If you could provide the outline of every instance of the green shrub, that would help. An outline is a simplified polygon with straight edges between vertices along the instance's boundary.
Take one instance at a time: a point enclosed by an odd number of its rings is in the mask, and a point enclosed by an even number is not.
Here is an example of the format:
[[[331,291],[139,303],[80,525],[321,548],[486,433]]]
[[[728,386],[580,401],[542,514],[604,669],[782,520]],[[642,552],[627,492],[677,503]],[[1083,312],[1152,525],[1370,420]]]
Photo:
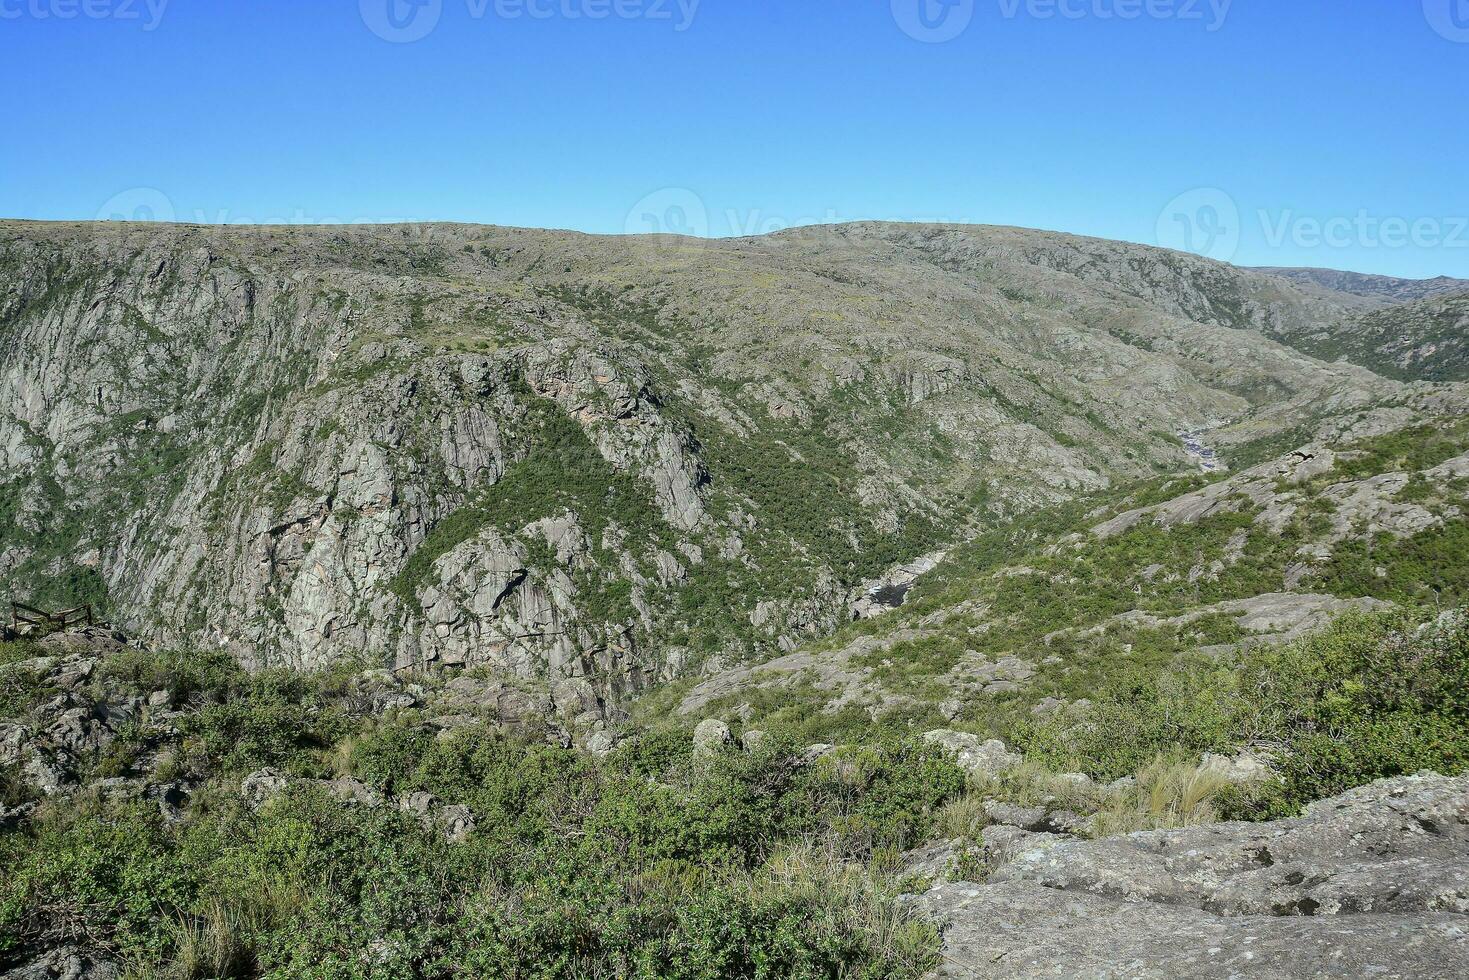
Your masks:
[[[1455,775],[1469,769],[1469,619],[1460,614],[1419,627],[1406,615],[1348,615],[1325,631],[1293,645],[1260,651],[1250,658],[1241,674],[1241,689],[1246,698],[1243,733],[1279,744],[1281,781],[1265,812],[1289,812],[1304,804],[1378,779],[1426,770]]]
[[[340,709],[325,702],[309,676],[285,670],[273,670],[243,677],[239,686],[229,688],[224,700],[212,701],[179,720],[178,727],[204,770],[237,774],[269,766],[280,766],[301,774],[318,774],[322,767],[322,755],[348,731],[349,723]]]
[[[468,728],[445,740],[406,727],[385,726],[362,735],[348,758],[360,777],[400,792],[420,788],[474,808],[479,829],[458,845],[398,808],[344,804],[314,789],[297,788],[253,811],[228,792],[205,793],[186,823],[169,828],[141,807],[109,806],[76,820],[0,837],[0,855],[16,870],[0,888],[0,958],[63,932],[93,937],[119,952],[137,972],[183,976],[581,977],[916,977],[930,966],[937,939],[932,928],[896,906],[896,892],[840,849],[814,851],[798,843],[809,832],[837,829],[857,849],[919,837],[935,806],[963,784],[958,772],[932,748],[900,745],[844,754],[809,770],[796,765],[787,746],[696,761],[670,734],[601,764],[564,750]],[[633,772],[658,768],[665,784]]]
[[[1243,746],[1261,747],[1275,756],[1279,777],[1255,800],[1235,803],[1236,812],[1257,817],[1293,813],[1305,804],[1381,778],[1427,770],[1456,775],[1469,769],[1469,620],[1460,613],[1423,626],[1409,613],[1345,615],[1325,630],[1293,643],[1248,651],[1235,668],[1196,657],[1160,674],[1126,673],[1104,687],[1084,712],[1020,725],[1013,734],[1032,760],[1057,769],[1076,769],[1108,781],[1134,772],[1159,755],[1231,752]]]

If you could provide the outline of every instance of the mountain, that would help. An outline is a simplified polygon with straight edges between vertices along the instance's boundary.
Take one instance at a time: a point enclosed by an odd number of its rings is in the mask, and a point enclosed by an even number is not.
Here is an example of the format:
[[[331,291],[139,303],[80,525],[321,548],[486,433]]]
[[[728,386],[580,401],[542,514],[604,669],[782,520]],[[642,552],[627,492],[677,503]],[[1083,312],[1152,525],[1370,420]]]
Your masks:
[[[852,591],[893,565],[964,539],[1000,515],[1192,465],[1176,433],[1225,422],[1211,437],[1226,455],[1332,408],[1397,399],[1400,386],[1349,365],[1320,363],[1266,336],[1315,331],[1343,318],[1346,307],[1269,276],[1156,249],[1016,229],[885,225],[817,228],[743,240],[628,239],[470,226],[250,228],[7,222],[0,229],[0,448],[8,501],[0,517],[0,584],[15,596],[66,605],[88,598],[137,635],[159,642],[225,646],[247,663],[310,666],[356,657],[393,664],[487,665],[560,685],[559,704],[576,717],[712,654],[739,659],[826,633],[845,618]]]
[[[1309,354],[1327,360],[1340,359],[1368,367],[1382,376],[1407,381],[1469,381],[1469,292],[1454,295],[1443,295],[1352,315],[1333,327],[1282,335],[1280,339]]]
[[[856,224],[745,239],[623,238],[463,225],[302,228],[6,223],[0,223],[0,592],[52,610],[89,602],[101,624],[0,629],[0,980],[46,977],[850,977],[1315,974],[1349,961],[1380,973],[1465,974],[1463,820],[1469,740],[1469,390],[1461,378],[1464,311],[1453,295],[1397,302],[1158,249],[1006,227]]]
[[[1443,276],[1422,280],[1415,280],[1376,275],[1322,269],[1300,268],[1260,267],[1257,271],[1282,277],[1298,284],[1315,286],[1333,292],[1377,301],[1385,304],[1404,303],[1440,296],[1469,293],[1469,280]]]

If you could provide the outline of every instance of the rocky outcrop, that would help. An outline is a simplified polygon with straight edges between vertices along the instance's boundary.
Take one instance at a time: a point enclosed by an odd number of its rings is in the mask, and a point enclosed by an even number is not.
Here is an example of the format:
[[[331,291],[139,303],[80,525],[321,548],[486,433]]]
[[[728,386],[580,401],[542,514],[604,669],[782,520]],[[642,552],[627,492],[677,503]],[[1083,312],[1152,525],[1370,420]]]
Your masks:
[[[92,628],[53,634],[36,644],[37,656],[0,664],[0,684],[7,693],[22,692],[8,717],[0,719],[0,767],[13,768],[32,800],[16,811],[0,810],[0,825],[27,815],[41,797],[67,798],[88,791],[155,803],[166,819],[175,819],[200,781],[189,772],[178,773],[186,729],[197,704],[183,703],[171,689],[139,690],[125,667],[118,673],[107,665],[126,650],[127,639],[111,629]],[[332,708],[358,720],[410,709],[424,724],[444,734],[476,725],[564,746],[578,744],[607,751],[615,744],[614,727],[627,719],[620,707],[600,701],[591,683],[571,680],[550,684],[519,680],[483,671],[464,674],[421,672],[414,676],[373,668],[343,677]],[[374,805],[380,802],[367,788],[349,781],[301,781],[269,768],[250,775],[241,786],[244,797],[257,805],[298,783],[311,783],[337,797]],[[98,762],[113,753],[112,776],[98,777]]]
[[[1298,819],[1261,824],[1228,823],[1086,841],[1042,835],[1019,837],[988,881],[942,883],[921,898],[921,906],[944,923],[943,962],[934,976],[1001,978],[1119,976],[1144,978],[1339,977],[1451,978],[1469,970],[1469,779],[1427,775],[1386,780],[1313,805]]]
[[[996,777],[1017,766],[1024,760],[1022,756],[1009,750],[1003,741],[996,739],[984,740],[972,734],[946,730],[934,730],[923,735],[925,741],[938,745],[954,754],[956,763],[974,778]]]
[[[695,757],[702,758],[713,756],[732,743],[733,739],[728,725],[716,719],[707,719],[696,725],[693,734],[693,748]]]
[[[611,702],[677,671],[690,633],[734,659],[793,649],[839,624],[862,581],[896,596],[923,566],[913,560],[966,534],[978,484],[996,507],[1030,507],[1189,462],[1169,433],[1218,417],[1245,420],[1210,435],[1221,449],[1291,427],[1325,409],[1401,399],[1401,386],[1305,358],[1261,331],[1330,324],[1346,307],[1266,276],[1135,246],[1008,229],[869,225],[707,245],[693,267],[618,239],[461,226],[290,229],[0,223],[0,494],[0,587],[21,595],[85,588],[132,631],[152,642],[227,648],[252,666],[316,667],[362,656],[379,666],[495,667],[510,676],[580,689],[560,703]],[[865,561],[904,562],[890,580]]]
[[[117,964],[92,952],[86,952],[74,946],[64,946],[48,952],[0,974],[0,980],[116,980],[122,973]]]

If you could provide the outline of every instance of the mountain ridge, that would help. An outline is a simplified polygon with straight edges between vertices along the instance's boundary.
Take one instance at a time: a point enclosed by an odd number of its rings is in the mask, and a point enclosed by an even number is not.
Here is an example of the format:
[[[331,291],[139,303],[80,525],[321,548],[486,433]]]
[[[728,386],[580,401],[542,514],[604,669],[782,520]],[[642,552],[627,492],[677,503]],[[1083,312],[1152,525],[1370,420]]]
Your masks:
[[[1453,928],[1464,876],[1452,861],[1469,760],[1469,385],[1455,382],[1463,331],[1451,296],[1391,305],[1159,249],[1012,229],[878,224],[796,231],[754,240],[623,239],[470,226],[280,229],[0,225],[0,591],[53,608],[90,601],[108,626],[0,629],[0,886],[0,976],[407,976],[898,977],[1035,974],[1033,948],[1066,947],[1058,968],[1171,971],[1221,950],[1298,972],[1408,944],[1423,970],[1469,961]]]
[[[112,604],[129,626],[158,641],[222,643],[247,660],[315,665],[364,651],[393,665],[489,663],[558,688],[560,710],[601,726],[625,693],[678,674],[697,659],[792,648],[841,624],[854,589],[889,567],[965,538],[1000,515],[1192,465],[1175,433],[1226,420],[1210,437],[1225,456],[1346,406],[1403,403],[1405,387],[1348,364],[1319,362],[1276,339],[1340,323],[1354,308],[1268,276],[1179,253],[1076,236],[987,226],[862,224],[798,229],[745,240],[632,239],[466,225],[236,228],[193,226],[0,223],[0,341],[9,355],[0,378],[0,435],[13,503],[0,544],[0,582]]]

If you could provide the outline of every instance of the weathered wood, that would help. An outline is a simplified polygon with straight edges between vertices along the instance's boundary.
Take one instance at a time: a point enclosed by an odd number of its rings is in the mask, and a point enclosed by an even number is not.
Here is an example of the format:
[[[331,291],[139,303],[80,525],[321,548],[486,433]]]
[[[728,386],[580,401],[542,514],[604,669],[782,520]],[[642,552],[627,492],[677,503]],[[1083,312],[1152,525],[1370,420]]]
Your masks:
[[[88,604],[52,613],[30,605],[12,601],[12,626],[17,633],[22,626],[31,627],[44,627],[56,629],[64,629],[84,624],[90,627],[95,625],[95,616],[92,606]]]

